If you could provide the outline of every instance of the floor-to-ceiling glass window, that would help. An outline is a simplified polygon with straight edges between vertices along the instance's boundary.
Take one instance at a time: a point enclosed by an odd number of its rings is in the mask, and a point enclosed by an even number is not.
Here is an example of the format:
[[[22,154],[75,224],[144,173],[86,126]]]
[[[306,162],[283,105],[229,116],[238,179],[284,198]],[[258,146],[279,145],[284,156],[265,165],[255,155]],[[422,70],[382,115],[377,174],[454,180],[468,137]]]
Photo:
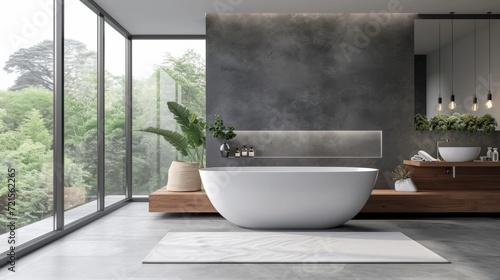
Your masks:
[[[58,224],[64,216],[64,225],[74,222],[82,222],[81,218],[97,213],[98,182],[98,106],[97,102],[98,78],[97,31],[98,15],[79,0],[21,0],[17,1],[1,1],[0,6],[0,50],[0,172],[2,179],[0,185],[0,235],[6,242],[5,247],[18,246],[39,237],[38,244],[52,241],[55,229],[64,231],[66,227]],[[126,53],[125,38],[107,23],[105,29],[105,106],[104,110],[105,122],[105,201],[107,206],[124,199],[126,193],[125,170],[125,71]],[[64,35],[64,66],[63,117],[57,114],[62,113],[59,107],[54,107],[54,100],[61,101],[54,94],[55,83],[54,68],[54,39]],[[64,204],[54,206],[54,170],[61,170],[62,166],[54,166],[54,151],[64,150]],[[65,145],[54,147],[53,132],[55,127],[60,131],[58,124],[62,119]],[[38,246],[33,243],[18,248],[22,252],[20,256]],[[54,14],[54,3],[58,3],[57,12],[64,6],[64,18],[62,13]],[[54,34],[55,18],[63,20]],[[9,255],[3,254],[2,260]]]
[[[65,0],[65,9],[64,32],[65,40],[64,69],[64,148],[65,160],[64,196],[65,224],[70,223],[97,210],[96,196],[97,192],[97,79],[97,15],[78,0]]]
[[[126,150],[125,125],[125,38],[106,22],[105,27],[105,74],[105,143],[105,206],[110,205],[125,198],[126,189],[125,174],[125,169],[126,161],[125,154]]]
[[[191,40],[133,40],[133,161],[133,192],[134,196],[147,195],[166,185],[168,178],[168,169],[172,161],[181,157],[162,137],[156,135],[137,131],[149,127],[156,127],[173,130],[178,129],[172,114],[168,109],[167,101],[175,101],[185,106],[200,117],[205,118],[205,40]]]
[[[25,0],[5,1],[0,2],[0,123],[0,212],[0,240],[5,243],[0,252],[12,245],[17,246],[53,230],[52,210],[53,206],[52,184],[53,172],[53,149],[52,144],[53,106],[53,1]],[[8,237],[13,235],[17,240],[8,243]]]

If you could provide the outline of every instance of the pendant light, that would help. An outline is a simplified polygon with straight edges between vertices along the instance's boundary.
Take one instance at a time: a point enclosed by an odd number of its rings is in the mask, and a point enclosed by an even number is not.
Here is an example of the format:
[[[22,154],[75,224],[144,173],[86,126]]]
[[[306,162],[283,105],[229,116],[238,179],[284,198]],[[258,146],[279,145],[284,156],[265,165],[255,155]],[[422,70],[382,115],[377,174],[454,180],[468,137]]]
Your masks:
[[[477,81],[476,77],[476,67],[477,69],[476,62],[476,22],[474,21],[474,61],[474,84],[473,82],[474,88],[474,92],[473,103],[471,107],[472,112],[473,111],[477,111],[478,109],[477,99],[476,90],[476,85]]]
[[[439,31],[438,35],[439,41],[438,52],[439,64],[438,62],[439,68],[438,66],[439,72],[439,94],[437,107],[437,111],[442,111],[443,106],[442,106],[441,87],[441,23],[440,20],[438,25]]]
[[[451,57],[452,55],[451,63],[451,89],[452,87],[451,96],[451,100],[448,106],[450,108],[448,109],[454,110],[456,107],[455,97],[453,89],[454,89],[453,81],[454,71],[454,66],[453,62],[454,58],[454,35],[453,22],[454,12],[451,12],[451,34],[452,38],[451,47]]]
[[[491,12],[488,12],[489,17],[488,18],[489,31],[488,34],[488,52],[489,57],[488,62],[489,66],[488,81],[488,90],[487,101],[485,105],[487,109],[491,109],[493,106],[494,105],[492,100],[491,87]]]

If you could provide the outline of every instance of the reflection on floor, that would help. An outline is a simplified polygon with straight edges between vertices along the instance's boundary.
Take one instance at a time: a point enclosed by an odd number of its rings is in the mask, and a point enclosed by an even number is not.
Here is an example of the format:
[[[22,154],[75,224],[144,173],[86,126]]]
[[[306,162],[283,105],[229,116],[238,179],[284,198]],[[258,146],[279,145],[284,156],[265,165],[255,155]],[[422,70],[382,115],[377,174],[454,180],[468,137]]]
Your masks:
[[[16,230],[17,236],[16,244],[18,246],[41,236],[54,230],[54,220],[52,216],[20,228]],[[84,217],[97,211],[97,200],[93,200],[93,201],[80,205],[65,211],[64,217],[64,221],[66,225]],[[105,208],[125,199],[125,197],[121,195],[109,195],[105,197]],[[7,240],[10,234],[10,231],[0,235],[0,240]],[[8,249],[0,247],[0,253]]]
[[[7,270],[7,266],[0,267],[0,279],[35,279],[39,280],[58,279],[103,279],[279,279],[303,278],[308,279],[500,279],[500,219],[487,217],[386,219],[356,219],[333,231],[400,231],[440,255],[449,260],[452,264],[181,264],[142,264],[143,259],[168,231],[247,231],[229,223],[217,214],[172,214],[148,213],[148,203],[132,203],[65,237],[19,260],[14,273]]]

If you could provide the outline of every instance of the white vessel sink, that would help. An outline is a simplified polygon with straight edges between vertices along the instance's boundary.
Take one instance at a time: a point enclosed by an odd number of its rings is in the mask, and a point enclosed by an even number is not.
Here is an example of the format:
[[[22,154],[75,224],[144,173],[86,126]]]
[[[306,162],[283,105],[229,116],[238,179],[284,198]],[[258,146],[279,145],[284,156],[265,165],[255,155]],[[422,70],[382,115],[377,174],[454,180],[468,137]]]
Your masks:
[[[448,162],[466,162],[475,160],[479,155],[481,148],[482,147],[439,147],[439,152],[443,160],[444,160]]]

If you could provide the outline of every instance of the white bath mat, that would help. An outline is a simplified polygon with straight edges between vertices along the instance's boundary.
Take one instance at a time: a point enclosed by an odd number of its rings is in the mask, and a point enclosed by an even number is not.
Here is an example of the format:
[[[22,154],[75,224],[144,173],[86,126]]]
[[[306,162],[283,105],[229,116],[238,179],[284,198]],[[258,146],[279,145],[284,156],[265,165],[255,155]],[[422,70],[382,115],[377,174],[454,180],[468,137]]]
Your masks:
[[[257,232],[169,232],[165,236],[144,259],[142,263],[448,263],[448,261],[399,232]]]

